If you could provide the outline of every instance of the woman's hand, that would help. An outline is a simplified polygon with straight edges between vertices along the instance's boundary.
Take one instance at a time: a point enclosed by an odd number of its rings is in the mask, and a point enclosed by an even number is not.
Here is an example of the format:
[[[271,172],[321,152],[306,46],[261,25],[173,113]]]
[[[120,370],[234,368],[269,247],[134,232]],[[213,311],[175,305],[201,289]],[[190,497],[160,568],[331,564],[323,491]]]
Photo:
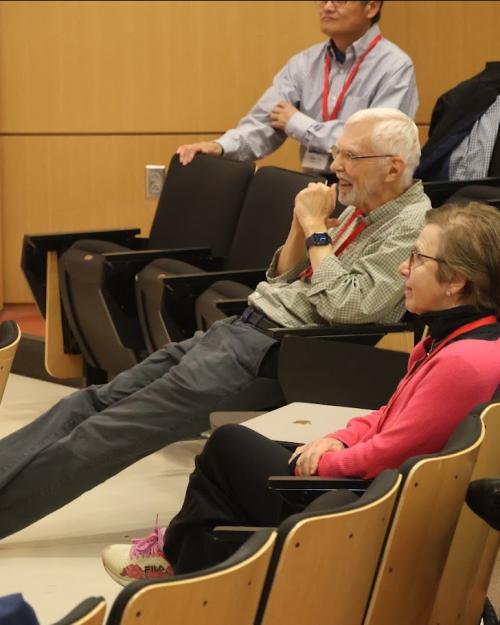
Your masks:
[[[319,462],[322,455],[327,452],[334,450],[341,450],[345,448],[344,444],[335,438],[321,438],[296,448],[289,461],[290,464],[297,456],[299,456],[296,464],[295,473],[298,476],[304,477],[316,474]]]

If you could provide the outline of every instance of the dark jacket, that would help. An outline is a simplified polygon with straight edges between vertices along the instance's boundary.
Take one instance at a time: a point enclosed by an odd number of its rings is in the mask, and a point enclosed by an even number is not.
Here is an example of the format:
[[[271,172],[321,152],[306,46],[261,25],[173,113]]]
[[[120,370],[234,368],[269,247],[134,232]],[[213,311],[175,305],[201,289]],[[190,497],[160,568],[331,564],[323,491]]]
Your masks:
[[[428,142],[423,146],[420,164],[416,171],[415,176],[425,181],[434,180],[449,180],[449,163],[452,152],[470,132],[474,124],[493,103],[500,94],[500,62],[489,62],[483,71],[453,88],[439,97],[434,107],[431,119]],[[497,145],[494,150],[492,161],[500,154],[497,135]],[[491,170],[491,163],[489,175],[496,175]]]

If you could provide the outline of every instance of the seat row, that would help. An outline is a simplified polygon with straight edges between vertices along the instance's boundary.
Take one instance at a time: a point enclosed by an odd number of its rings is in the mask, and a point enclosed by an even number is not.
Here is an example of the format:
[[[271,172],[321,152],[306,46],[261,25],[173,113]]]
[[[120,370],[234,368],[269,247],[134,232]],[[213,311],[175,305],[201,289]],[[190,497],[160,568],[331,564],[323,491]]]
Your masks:
[[[260,167],[256,173],[254,164],[198,155],[188,167],[182,166],[175,155],[171,161],[148,239],[140,237],[138,229],[47,234],[29,234],[24,237],[21,265],[36,302],[46,321],[46,368],[53,377],[87,377],[87,382],[101,381],[135,364],[170,340],[182,340],[226,315],[242,312],[248,295],[261,279],[274,251],[286,239],[296,194],[311,182],[322,178],[274,167]],[[441,203],[467,181],[425,183],[434,206]],[[380,337],[392,329],[371,326],[367,328],[333,327],[330,334],[360,332]],[[486,179],[478,183],[500,184],[500,179]],[[392,330],[406,330],[406,325],[396,325]],[[314,334],[318,329],[298,331]]]
[[[175,576],[167,580],[141,580],[128,585],[117,597],[106,620],[107,625],[150,625],[164,621],[178,625],[205,623],[252,625],[296,624],[365,625],[409,625],[466,624],[479,622],[485,598],[485,591],[498,546],[499,535],[463,505],[469,482],[500,471],[497,443],[500,430],[500,395],[491,404],[477,408],[457,428],[441,453],[410,458],[397,470],[386,470],[371,482],[310,478],[304,483],[296,478],[282,479],[270,478],[276,489],[287,489],[285,496],[312,494],[315,498],[303,511],[288,517],[278,528],[251,528],[252,534],[224,563],[195,574]],[[104,621],[105,603],[101,597],[88,599],[56,625],[99,625]],[[214,540],[241,539],[250,528],[237,528],[237,533],[219,531]],[[352,491],[362,492],[359,499]]]
[[[262,167],[255,173],[256,165],[198,155],[189,167],[182,166],[175,155],[171,161],[148,239],[140,238],[138,229],[39,235],[25,235],[21,265],[36,302],[47,323],[48,333],[46,362],[49,373],[57,377],[79,377],[82,373],[82,359],[73,357],[81,352],[86,364],[94,369],[114,374],[134,364],[170,338],[178,339],[194,333],[194,314],[190,315],[183,327],[175,324],[167,331],[159,309],[163,295],[161,275],[221,270],[258,270],[259,276],[288,231],[295,195],[310,182],[319,178],[274,167]],[[183,301],[182,319],[188,303]],[[144,334],[138,319],[144,320]]]

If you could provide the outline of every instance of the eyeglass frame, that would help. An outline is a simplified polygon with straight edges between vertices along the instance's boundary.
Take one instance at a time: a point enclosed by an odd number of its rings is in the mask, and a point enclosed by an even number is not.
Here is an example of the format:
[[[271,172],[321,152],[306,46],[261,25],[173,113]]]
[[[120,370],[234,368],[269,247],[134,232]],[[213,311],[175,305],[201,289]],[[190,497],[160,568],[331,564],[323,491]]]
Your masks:
[[[423,263],[419,265],[415,265],[415,259],[426,259],[433,260],[439,263],[448,264],[443,258],[435,257],[418,252],[417,248],[412,248],[409,255],[408,262],[408,268],[411,273],[413,267],[422,265]]]
[[[338,156],[340,156],[348,161],[352,161],[373,158],[385,158],[398,156],[393,154],[360,155],[356,155],[352,153],[348,150],[343,150],[334,145],[331,149],[331,155],[334,161]]]
[[[350,0],[315,0],[315,4],[320,8],[324,8],[328,2],[332,2],[330,3],[336,8],[338,8],[346,6]]]

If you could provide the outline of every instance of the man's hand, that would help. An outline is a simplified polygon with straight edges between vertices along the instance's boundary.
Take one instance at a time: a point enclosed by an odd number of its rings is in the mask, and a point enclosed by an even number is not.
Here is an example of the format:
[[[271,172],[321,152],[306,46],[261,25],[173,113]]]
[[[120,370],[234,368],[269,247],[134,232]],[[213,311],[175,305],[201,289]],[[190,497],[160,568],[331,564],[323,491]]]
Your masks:
[[[316,474],[319,462],[322,455],[327,452],[334,450],[341,450],[345,448],[343,443],[333,438],[321,438],[296,448],[289,461],[290,464],[295,457],[299,456],[296,465],[295,474],[302,477],[311,476]]]
[[[275,128],[284,131],[289,119],[298,111],[292,104],[282,101],[275,105],[270,114],[271,118],[271,125]]]
[[[310,236],[314,232],[320,232],[333,226],[338,224],[338,220],[330,219],[329,217],[335,207],[336,197],[336,185],[329,187],[322,183],[309,183],[308,187],[300,192],[295,198],[294,215],[297,219],[306,237]]]
[[[199,143],[188,144],[180,146],[176,152],[179,156],[180,164],[187,165],[192,161],[195,155],[200,152],[206,154],[218,156],[221,156],[223,151],[221,145],[215,142],[197,142]]]

